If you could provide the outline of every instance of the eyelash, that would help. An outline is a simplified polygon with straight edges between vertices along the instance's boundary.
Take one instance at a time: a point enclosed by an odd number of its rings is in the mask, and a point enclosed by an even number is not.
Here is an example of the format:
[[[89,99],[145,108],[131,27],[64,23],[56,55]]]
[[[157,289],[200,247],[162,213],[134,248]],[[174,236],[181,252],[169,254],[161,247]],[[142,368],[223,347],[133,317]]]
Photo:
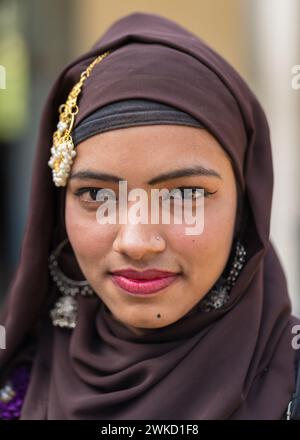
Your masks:
[[[91,193],[91,191],[96,191],[96,193],[104,188],[84,187],[82,188],[80,188],[76,191],[75,191],[74,195],[80,198],[80,196],[88,192],[89,193]],[[204,197],[208,198],[209,197],[210,197],[218,191],[211,192],[204,189]],[[183,186],[178,188],[179,190],[186,189],[202,189],[204,188],[198,187],[191,187]],[[84,203],[93,203],[97,202],[96,200],[92,201],[89,201],[83,200]],[[182,196],[184,196],[184,192],[182,192]],[[192,199],[195,200],[197,199]]]

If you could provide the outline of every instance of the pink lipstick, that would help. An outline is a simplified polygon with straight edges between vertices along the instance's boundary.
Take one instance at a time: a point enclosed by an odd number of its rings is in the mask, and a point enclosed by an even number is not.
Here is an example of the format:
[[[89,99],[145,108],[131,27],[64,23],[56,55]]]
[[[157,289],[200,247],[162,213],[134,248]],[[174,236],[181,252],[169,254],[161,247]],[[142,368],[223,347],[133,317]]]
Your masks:
[[[177,279],[179,278],[179,273],[166,271],[162,271],[155,269],[150,269],[146,271],[136,271],[130,268],[112,272],[111,275],[112,281],[117,285],[122,288],[125,292],[133,295],[144,296],[156,293],[167,287]]]

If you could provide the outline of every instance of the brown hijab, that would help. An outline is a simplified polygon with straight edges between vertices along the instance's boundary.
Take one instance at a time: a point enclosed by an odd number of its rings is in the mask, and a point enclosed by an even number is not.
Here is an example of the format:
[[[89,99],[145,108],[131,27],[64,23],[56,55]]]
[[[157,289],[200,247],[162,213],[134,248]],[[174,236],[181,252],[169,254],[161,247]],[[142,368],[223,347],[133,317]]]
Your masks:
[[[294,367],[295,353],[291,345],[292,325],[300,322],[292,315],[285,277],[277,255],[269,239],[270,218],[273,183],[272,158],[268,124],[260,104],[236,71],[221,57],[196,36],[174,22],[155,14],[134,13],[117,20],[86,54],[79,57],[65,68],[54,83],[43,110],[33,170],[29,212],[19,263],[2,312],[0,322],[7,327],[7,350],[0,350],[1,372],[5,375],[12,363],[21,358],[28,341],[34,340],[35,351],[32,375],[21,418],[28,419],[278,419],[283,416],[295,385]],[[238,182],[244,192],[243,227],[240,238],[247,251],[247,262],[230,294],[230,300],[223,308],[207,313],[200,312],[197,307],[178,321],[166,327],[137,335],[115,320],[99,298],[79,297],[78,323],[74,331],[53,327],[49,318],[49,307],[57,293],[48,274],[48,255],[66,235],[63,217],[64,189],[55,187],[48,163],[53,134],[58,120],[58,110],[82,72],[95,57],[109,49],[113,51],[96,66],[86,82],[79,101],[79,110],[75,125],[98,108],[112,102],[132,98],[151,99],[171,105],[188,113],[203,123],[219,141],[231,157]],[[83,277],[71,254],[66,254],[63,259],[70,275]]]

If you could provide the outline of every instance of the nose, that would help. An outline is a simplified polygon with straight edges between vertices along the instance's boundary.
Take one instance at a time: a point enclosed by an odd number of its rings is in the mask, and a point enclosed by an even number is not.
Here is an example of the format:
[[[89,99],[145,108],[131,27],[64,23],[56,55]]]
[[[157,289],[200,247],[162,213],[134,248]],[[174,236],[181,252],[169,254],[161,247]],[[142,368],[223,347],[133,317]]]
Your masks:
[[[140,260],[148,258],[165,250],[166,245],[165,241],[151,225],[145,224],[127,224],[120,226],[118,233],[113,243],[113,250],[129,257],[134,260]]]

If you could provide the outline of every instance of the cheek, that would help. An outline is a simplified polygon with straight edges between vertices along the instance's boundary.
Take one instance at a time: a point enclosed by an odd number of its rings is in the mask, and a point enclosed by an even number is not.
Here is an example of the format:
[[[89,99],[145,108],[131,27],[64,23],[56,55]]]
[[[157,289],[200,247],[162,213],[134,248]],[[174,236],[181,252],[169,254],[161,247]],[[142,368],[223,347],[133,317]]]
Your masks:
[[[230,252],[233,235],[236,209],[236,203],[233,195],[232,197],[222,198],[208,201],[204,211],[204,226],[203,230],[200,234],[190,235],[186,235],[185,230],[186,226],[190,227],[191,225],[174,225],[169,227],[169,232],[168,239],[174,251],[181,256],[186,266],[186,272],[192,274],[198,272],[197,268],[209,269],[213,276],[222,271],[227,261]]]
[[[221,201],[210,207],[206,212],[205,217],[204,236],[208,238],[210,242],[211,241],[217,241],[220,243],[231,243],[234,228],[236,212],[236,204],[234,200],[229,198]]]
[[[77,259],[83,271],[88,267],[95,265],[99,266],[99,261],[108,254],[111,247],[112,237],[113,237],[115,225],[101,225],[97,223],[95,212],[88,212],[83,210],[79,205],[76,200],[72,200],[71,197],[67,197],[66,200],[65,216],[66,230],[70,241]]]

